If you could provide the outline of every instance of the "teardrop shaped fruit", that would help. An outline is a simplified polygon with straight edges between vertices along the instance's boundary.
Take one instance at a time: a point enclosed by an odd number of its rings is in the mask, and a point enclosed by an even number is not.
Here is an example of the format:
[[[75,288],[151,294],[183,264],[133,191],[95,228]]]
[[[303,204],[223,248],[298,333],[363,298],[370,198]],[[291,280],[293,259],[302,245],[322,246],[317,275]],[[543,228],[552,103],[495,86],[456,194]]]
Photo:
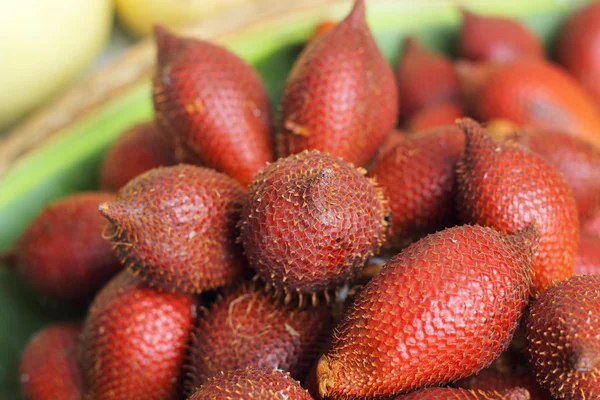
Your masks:
[[[150,285],[171,291],[197,293],[231,283],[244,274],[246,264],[241,253],[241,247],[234,242],[238,234],[236,226],[246,193],[235,180],[221,173],[205,168],[188,165],[155,168],[139,176],[126,185],[119,193],[116,201],[101,204],[100,211],[111,224],[111,240],[124,265]]]
[[[308,150],[317,150],[334,155],[360,167],[372,158],[387,134],[396,124],[398,109],[398,95],[394,73],[379,49],[366,23],[364,0],[357,0],[350,14],[335,27],[307,46],[297,60],[286,82],[282,102],[282,126],[278,137],[280,154],[284,156]]]
[[[597,78],[600,73],[600,53],[597,49],[600,42],[600,3],[593,3],[584,7],[569,18],[564,26],[559,33],[557,43],[557,51],[556,55],[559,62],[596,98],[596,102],[600,105],[600,80]]]
[[[131,180],[144,172],[157,167],[175,165],[175,161],[173,152],[168,141],[156,128],[154,121],[135,125],[126,130],[113,144],[105,155],[100,170],[100,181],[103,189],[116,192]]]
[[[241,241],[250,264],[265,281],[288,295],[313,295],[337,287],[356,276],[368,258],[376,252],[384,242],[388,228],[389,208],[382,193],[373,180],[364,176],[365,171],[355,168],[341,159],[317,151],[305,152],[283,158],[265,168],[256,178],[249,190],[248,199],[243,208],[240,223]]]
[[[398,65],[397,71],[398,89],[401,100],[401,115],[408,118],[420,110],[446,103],[454,103],[460,100],[460,89],[455,69],[450,60],[443,54],[425,50],[415,36],[409,36],[404,43],[403,52]]]
[[[70,195],[48,204],[30,224],[17,243],[14,253],[15,266],[23,278],[39,294],[50,299],[76,304],[88,302],[105,283],[123,267],[110,245],[102,236],[107,221],[98,213],[98,205],[103,202],[114,200],[115,194],[96,192],[87,192]]]
[[[539,297],[532,306],[527,323],[527,340],[530,364],[540,384],[549,389],[554,396],[561,399],[583,400],[600,398],[600,275],[583,275],[573,277],[550,288]]]
[[[299,383],[291,378],[288,374],[282,371],[274,369],[265,369],[247,368],[223,373],[211,378],[208,383],[200,387],[188,400],[212,400],[216,399],[233,400],[280,400],[284,399],[297,400],[312,400],[307,391],[301,387]]]
[[[445,125],[454,124],[457,119],[465,116],[462,107],[454,103],[445,103],[443,104],[435,105],[421,110],[414,114],[406,123],[406,127],[409,131],[414,132],[430,129]]]
[[[517,143],[525,146],[540,156],[561,173],[571,188],[576,201],[580,220],[586,220],[600,211],[600,150],[580,139],[557,130],[526,128],[515,133],[503,135],[493,135],[494,137],[505,141]]]
[[[462,219],[466,222],[491,227],[503,232],[515,233],[532,224],[536,226],[540,233],[540,241],[535,250],[533,266],[533,296],[538,295],[554,282],[565,280],[572,276],[579,238],[579,225],[575,200],[571,190],[561,174],[539,156],[523,148],[501,144],[492,139],[478,123],[469,119],[464,119],[458,123],[466,136],[466,144],[464,158],[458,163],[458,191],[457,202]]]
[[[575,261],[574,273],[577,275],[584,274],[595,274],[600,275],[600,237],[589,233],[583,230],[580,235],[580,240],[578,250]]]
[[[320,353],[331,324],[330,312],[325,304],[314,308],[299,310],[291,305],[286,305],[274,299],[262,289],[247,285],[242,285],[230,291],[212,305],[205,316],[199,319],[190,348],[190,370],[188,388],[193,389],[206,383],[208,379],[223,371],[229,371],[247,367],[278,369],[288,371],[294,379],[300,380],[306,376],[308,369]]]
[[[195,321],[197,301],[192,297],[181,294],[169,293],[147,287],[138,279],[124,270],[112,280],[96,297],[89,310],[85,321],[81,339],[82,366],[87,390],[86,398],[97,400],[108,399],[153,399],[160,400],[177,398],[181,391],[182,371],[188,340]]]
[[[391,231],[386,246],[398,249],[403,247],[415,240],[453,224],[455,215],[456,177],[455,168],[463,153],[465,140],[464,133],[454,125],[435,128],[411,135],[379,158],[370,169],[368,176],[373,177],[382,188],[392,212]]]
[[[21,392],[25,400],[82,400],[84,394],[83,379],[77,351],[81,324],[75,323],[58,323],[45,327],[36,333],[28,342],[21,356],[19,368]]]
[[[517,235],[504,235],[490,228],[469,225],[447,229],[428,236],[408,247],[390,261],[366,286],[357,296],[341,323],[335,328],[331,350],[320,358],[317,370],[320,394],[325,397],[342,398],[361,398],[390,396],[433,385],[440,385],[473,374],[489,364],[507,348],[528,300],[531,277],[532,248],[537,240],[537,232],[532,227]]]
[[[593,98],[575,79],[559,67],[542,60],[520,59],[504,64],[488,65],[484,64],[475,66],[463,63],[457,69],[465,95],[475,117],[482,121],[499,118],[507,119],[519,125],[529,125],[540,128],[562,130],[589,142],[600,148],[600,114]]]
[[[196,39],[176,37],[161,27],[157,27],[155,33],[158,50],[156,73],[153,82],[153,97],[157,126],[174,144],[180,161],[187,161],[194,156],[199,162],[228,174],[245,186],[249,185],[255,174],[274,158],[269,98],[258,73],[240,58],[223,47]]]
[[[522,24],[515,20],[509,18],[485,16],[476,14],[462,9],[463,21],[460,32],[458,50],[460,57],[476,61],[493,62],[505,62],[524,57],[544,58],[544,49],[541,41],[535,34]]]
[[[406,395],[395,397],[389,400],[531,400],[529,392],[523,388],[517,388],[504,392],[481,390],[471,390],[456,388],[431,388],[414,392]]]

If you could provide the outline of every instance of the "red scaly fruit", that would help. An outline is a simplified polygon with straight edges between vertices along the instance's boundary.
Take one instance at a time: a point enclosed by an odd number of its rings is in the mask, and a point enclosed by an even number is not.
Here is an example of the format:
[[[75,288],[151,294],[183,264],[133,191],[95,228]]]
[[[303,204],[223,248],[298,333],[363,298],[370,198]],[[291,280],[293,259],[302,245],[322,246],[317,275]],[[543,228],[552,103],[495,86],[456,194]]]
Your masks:
[[[84,394],[83,379],[78,357],[77,350],[81,328],[81,324],[73,323],[58,323],[46,327],[39,331],[30,339],[21,356],[19,368],[21,388],[21,392],[25,400],[81,400]]]
[[[139,176],[126,185],[119,193],[116,201],[101,204],[100,211],[111,223],[111,240],[124,265],[150,285],[167,290],[188,293],[198,293],[231,283],[245,273],[246,263],[241,253],[241,247],[235,243],[237,232],[236,226],[246,193],[234,179],[213,170],[189,165],[155,168]]]
[[[579,400],[596,399],[600,398],[600,275],[580,275],[559,283],[545,291],[534,303],[527,321],[527,342],[529,353],[529,361],[539,383],[550,390],[555,397],[562,399]]]
[[[462,219],[466,222],[490,227],[506,233],[515,233],[532,224],[536,226],[540,233],[539,245],[535,250],[533,266],[533,293],[535,297],[554,282],[565,280],[572,276],[579,238],[579,225],[575,200],[571,190],[561,174],[539,156],[521,147],[501,144],[492,139],[478,123],[469,119],[463,119],[458,124],[467,137],[464,157],[459,163],[457,169],[458,190],[457,201]]]
[[[528,125],[545,129],[562,130],[589,142],[600,148],[600,113],[591,95],[571,76],[561,68],[543,60],[519,59],[505,64],[487,64],[471,65],[465,62],[457,64],[457,69],[467,104],[472,108],[471,112],[477,119],[484,121],[500,118],[509,120],[519,125]]]
[[[576,201],[580,220],[588,219],[600,210],[600,150],[586,142],[561,131],[544,129],[526,128],[517,132],[512,132],[491,134],[495,139],[505,142],[523,145],[546,160],[552,166],[561,173],[571,188]]]
[[[146,171],[156,167],[174,165],[175,161],[173,152],[168,141],[156,128],[154,121],[135,125],[126,130],[105,154],[100,170],[100,178],[101,186],[104,190],[116,192],[131,180]]]
[[[461,57],[475,61],[492,62],[505,62],[524,57],[544,58],[544,49],[542,43],[536,35],[522,24],[515,20],[501,17],[491,17],[474,14],[466,10],[462,10],[463,22],[460,32],[458,51]]]
[[[14,250],[14,264],[21,275],[38,294],[47,298],[73,304],[79,304],[90,301],[99,289],[122,268],[121,264],[109,243],[102,237],[106,222],[98,212],[99,203],[114,200],[115,194],[96,192],[86,192],[68,196],[48,204],[30,224],[18,241]]]
[[[426,50],[421,45],[416,37],[410,36],[405,40],[402,55],[397,67],[398,92],[402,101],[400,105],[400,114],[404,117],[409,117],[419,111],[446,103],[457,103],[460,98],[460,89],[456,72],[450,60],[442,54]]]
[[[587,231],[581,231],[580,240],[578,250],[575,261],[574,273],[578,275],[583,274],[595,274],[600,275],[600,237],[586,232]]]
[[[249,185],[255,174],[274,158],[269,98],[258,73],[240,58],[225,48],[197,39],[176,37],[159,26],[155,30],[158,52],[156,73],[153,82],[153,97],[157,126],[174,143],[179,161],[187,161],[193,157],[206,165],[228,174],[245,186]]]
[[[279,369],[288,371],[295,380],[303,379],[322,349],[321,347],[331,326],[330,313],[326,305],[321,305],[315,308],[300,310],[290,305],[285,305],[275,300],[264,291],[248,285],[240,285],[215,302],[205,316],[199,319],[191,346],[190,369],[188,388],[193,389],[206,383],[208,379],[222,371],[228,371],[248,367]]]
[[[410,131],[415,132],[455,123],[456,119],[464,117],[464,112],[460,106],[454,103],[445,103],[420,110],[409,119],[406,124],[406,128]]]
[[[598,104],[600,104],[600,80],[597,78],[600,73],[600,53],[598,50],[598,44],[600,41],[600,3],[593,3],[584,7],[569,18],[559,34],[557,44],[557,59],[578,81],[594,95]]]
[[[189,337],[195,321],[197,302],[193,297],[180,294],[169,293],[147,287],[138,279],[124,270],[112,280],[96,297],[90,308],[83,327],[80,346],[82,365],[87,390],[86,399],[91,400],[114,399],[149,399],[164,400],[177,398],[182,388],[182,370]]]
[[[249,190],[247,202],[243,206],[240,222],[240,238],[249,263],[265,281],[291,298],[291,294],[298,294],[301,302],[304,295],[311,295],[314,303],[317,294],[337,287],[356,276],[368,258],[378,250],[385,240],[389,224],[389,208],[380,189],[373,180],[364,176],[365,171],[355,168],[341,159],[317,151],[305,152],[283,158],[265,168],[256,178]]]
[[[366,286],[357,296],[341,323],[335,328],[331,349],[320,358],[317,369],[320,395],[338,398],[391,396],[428,386],[445,384],[472,374],[487,366],[507,348],[528,300],[531,281],[532,248],[537,240],[537,232],[532,227],[517,235],[504,235],[490,228],[466,225],[452,228],[430,235],[408,247],[390,261]]]
[[[279,400],[283,399],[298,400],[313,400],[307,391],[301,387],[299,383],[291,378],[288,374],[279,370],[267,369],[248,368],[222,373],[210,379],[208,383],[200,387],[188,400],[212,400],[216,399],[231,400]]]
[[[523,388],[517,388],[509,390],[505,392],[478,390],[471,390],[456,388],[432,388],[425,389],[405,395],[392,398],[391,400],[531,400],[529,392]]]
[[[364,0],[356,0],[353,10],[344,20],[307,46],[297,60],[286,82],[282,102],[282,126],[278,137],[280,154],[284,156],[308,150],[316,150],[332,154],[358,166],[364,165],[372,158],[390,130],[396,125],[398,106],[398,95],[394,73],[379,49],[366,23]]]
[[[455,125],[441,127],[411,135],[380,157],[370,169],[368,176],[373,177],[381,187],[392,211],[391,232],[388,238],[388,247],[401,248],[425,235],[442,229],[452,224],[455,213],[456,179],[455,166],[462,156],[465,141],[463,133]]]

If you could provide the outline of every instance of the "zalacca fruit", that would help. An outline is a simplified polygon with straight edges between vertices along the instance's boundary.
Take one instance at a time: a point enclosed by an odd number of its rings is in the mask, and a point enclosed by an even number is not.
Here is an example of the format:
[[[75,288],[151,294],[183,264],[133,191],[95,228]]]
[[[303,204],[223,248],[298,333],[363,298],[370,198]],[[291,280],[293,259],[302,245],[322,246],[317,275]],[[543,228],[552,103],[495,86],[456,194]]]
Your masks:
[[[422,390],[405,395],[392,398],[391,400],[528,400],[531,398],[529,392],[525,389],[519,388],[512,389],[505,392],[482,390],[471,390],[456,388],[432,388]]]

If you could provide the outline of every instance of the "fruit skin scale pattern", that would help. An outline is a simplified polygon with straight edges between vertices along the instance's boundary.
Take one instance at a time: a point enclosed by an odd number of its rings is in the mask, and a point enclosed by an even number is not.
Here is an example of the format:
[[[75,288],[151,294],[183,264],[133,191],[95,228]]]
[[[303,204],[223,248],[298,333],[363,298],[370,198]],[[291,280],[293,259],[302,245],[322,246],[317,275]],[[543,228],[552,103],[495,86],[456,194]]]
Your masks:
[[[491,363],[509,344],[529,297],[531,278],[532,247],[537,239],[537,232],[531,228],[518,235],[505,236],[489,228],[475,226],[462,226],[449,229],[430,235],[411,245],[390,261],[359,294],[334,332],[331,350],[318,361],[317,373],[320,395],[338,398],[388,396],[402,393],[428,386],[443,384],[471,375]]]
[[[501,393],[497,391],[477,390],[472,390],[449,388],[430,388],[411,393],[407,395],[400,396],[389,399],[390,400],[530,400],[530,394],[526,389],[518,388],[512,389]]]

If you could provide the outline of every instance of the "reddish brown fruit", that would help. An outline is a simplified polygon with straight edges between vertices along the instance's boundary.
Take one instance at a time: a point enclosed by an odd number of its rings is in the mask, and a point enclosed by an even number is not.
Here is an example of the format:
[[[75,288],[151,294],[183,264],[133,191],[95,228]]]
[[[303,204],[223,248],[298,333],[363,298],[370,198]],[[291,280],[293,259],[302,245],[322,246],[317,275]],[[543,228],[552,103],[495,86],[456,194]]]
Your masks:
[[[524,57],[544,58],[543,46],[539,38],[522,24],[514,20],[501,17],[490,17],[478,15],[462,9],[463,19],[459,40],[459,56],[475,61],[500,62],[505,62]]]
[[[365,177],[363,172],[340,159],[324,153],[307,151],[281,159],[270,165],[259,174],[249,190],[248,199],[243,208],[240,223],[241,238],[246,256],[256,271],[265,281],[288,294],[311,295],[339,286],[356,275],[370,256],[374,254],[384,242],[388,227],[389,208],[380,190],[371,179]]]
[[[600,3],[590,4],[571,16],[560,32],[557,45],[557,58],[560,63],[588,89],[591,94],[595,96],[597,102],[600,102],[600,80],[597,78],[600,73],[600,53],[597,49],[600,41]]]
[[[533,266],[533,296],[537,295],[554,282],[565,280],[572,276],[579,238],[579,226],[576,205],[571,191],[561,174],[540,157],[520,147],[503,145],[493,140],[477,122],[465,118],[458,125],[466,134],[465,156],[458,164],[458,189],[457,204],[460,204],[460,213],[464,221],[491,227],[503,232],[515,233],[532,224],[536,226],[540,233],[539,245],[535,250]]]
[[[212,305],[206,316],[199,320],[191,347],[190,376],[189,388],[193,389],[206,383],[208,379],[222,371],[229,371],[248,367],[288,370],[293,378],[299,380],[304,378],[309,368],[320,353],[331,324],[328,307],[324,305],[304,310],[278,302],[262,290],[242,285],[225,295]]]
[[[236,227],[245,193],[241,186],[230,177],[209,169],[187,165],[153,169],[139,176],[124,187],[119,193],[117,201],[104,203],[100,207],[100,211],[111,223],[111,239],[122,262],[149,284],[166,290],[190,293],[197,293],[234,282],[244,273],[246,265],[239,246],[234,242],[237,235]]]
[[[274,159],[270,120],[270,107],[267,92],[257,72],[239,57],[222,47],[198,39],[176,37],[161,27],[156,27],[155,34],[158,50],[157,68],[153,83],[153,94],[156,122],[161,131],[173,141],[180,161],[184,161],[192,155],[205,164],[231,176],[245,186],[249,185],[256,173]]]
[[[522,144],[540,156],[561,173],[571,188],[576,201],[580,220],[584,220],[600,211],[600,150],[586,142],[561,131],[541,129],[528,128],[515,133],[499,134],[492,134],[492,136],[505,142]]]
[[[153,121],[132,126],[122,134],[106,153],[100,171],[100,181],[103,189],[116,192],[131,180],[146,171],[156,167],[174,165],[175,161],[173,153],[167,140],[156,128]]]
[[[91,306],[84,324],[81,341],[82,363],[87,391],[87,398],[96,400],[107,399],[172,399],[178,397],[182,376],[181,372],[189,336],[194,324],[196,309],[196,299],[182,294],[172,294],[149,288],[125,270],[112,280],[97,296]]]
[[[81,325],[73,323],[62,323],[48,326],[36,333],[29,341],[21,357],[19,368],[22,395],[27,400],[82,400],[84,392],[82,375],[77,354],[77,348]]]
[[[398,129],[394,129],[389,132],[384,141],[378,150],[376,157],[371,161],[374,162],[396,146],[398,144],[405,141],[408,137],[406,132]]]
[[[457,67],[465,95],[474,115],[481,121],[499,118],[507,119],[519,125],[529,125],[545,129],[562,130],[589,142],[600,148],[600,114],[594,101],[588,92],[572,77],[561,69],[543,60],[521,59],[502,65],[491,65],[470,66],[464,63]]]
[[[357,0],[352,11],[347,17],[319,39],[307,46],[296,62],[287,80],[282,101],[282,129],[279,136],[280,152],[284,156],[314,149],[334,155],[361,167],[371,159],[389,131],[395,126],[398,112],[398,96],[394,73],[379,49],[366,23],[364,0]]]
[[[464,148],[464,134],[456,126],[452,125],[421,132],[410,136],[380,157],[370,169],[369,176],[374,177],[383,190],[392,211],[391,233],[388,239],[388,246],[395,248],[401,248],[425,235],[444,228],[452,224],[455,213],[456,178],[455,167],[462,155]]]
[[[312,400],[307,391],[301,387],[299,383],[292,379],[289,375],[279,370],[246,368],[245,370],[238,370],[219,374],[213,378],[205,385],[199,388],[188,400],[212,400],[216,399],[231,400],[279,400],[283,399],[298,400]]]
[[[600,398],[600,275],[583,275],[573,277],[550,288],[539,297],[532,307],[527,323],[527,339],[530,364],[539,383],[550,390],[555,397],[563,399],[583,400]]]
[[[107,223],[98,212],[99,203],[115,199],[113,194],[97,192],[88,192],[71,195],[49,204],[42,211],[31,223],[18,241],[15,251],[14,259],[16,267],[25,280],[41,295],[52,299],[75,304],[90,301],[99,289],[123,267],[109,244],[103,237],[103,231]]]
[[[435,233],[408,247],[390,261],[359,293],[333,335],[332,349],[320,358],[317,370],[320,395],[337,398],[390,396],[433,385],[443,384],[473,374],[489,364],[507,348],[528,300],[531,272],[532,247],[538,238],[535,230],[531,228],[519,235],[503,235],[490,228],[475,226],[461,226]]]
[[[578,251],[575,261],[574,274],[595,274],[600,275],[600,237],[583,231],[581,233]]]
[[[408,121],[406,126],[409,131],[415,132],[430,129],[441,126],[455,123],[456,119],[460,118],[465,116],[461,107],[453,103],[446,103],[423,109],[412,116],[412,118]]]
[[[397,74],[399,95],[402,100],[400,114],[405,117],[409,117],[421,110],[447,103],[456,103],[460,98],[460,90],[456,72],[450,60],[442,54],[426,50],[420,44],[417,38],[412,36],[405,39],[403,53],[398,65]]]
[[[530,400],[531,398],[529,393],[526,389],[520,388],[512,389],[506,392],[479,390],[473,390],[449,388],[430,388],[411,393],[410,394],[396,397],[390,400]]]

